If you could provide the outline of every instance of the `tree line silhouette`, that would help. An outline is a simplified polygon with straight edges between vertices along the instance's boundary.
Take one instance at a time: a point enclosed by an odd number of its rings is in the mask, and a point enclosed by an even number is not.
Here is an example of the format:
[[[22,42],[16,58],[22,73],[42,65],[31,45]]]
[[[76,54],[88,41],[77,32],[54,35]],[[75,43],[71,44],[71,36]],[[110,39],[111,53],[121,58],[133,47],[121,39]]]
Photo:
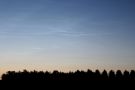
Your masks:
[[[56,70],[52,72],[45,71],[47,72],[41,71],[29,71],[25,70],[21,72],[22,71],[17,72],[13,71],[9,71],[6,73],[2,75],[2,80],[41,80],[45,81],[56,80],[76,80],[74,81],[79,80],[89,80],[87,81],[94,80],[130,80],[135,81],[135,71],[133,70],[130,71],[130,72],[126,70],[123,73],[121,70],[117,70],[116,72],[112,70],[111,69],[108,73],[105,69],[103,72],[101,72],[98,70],[97,69],[94,73],[93,71],[88,69],[87,71],[80,71],[78,70],[74,72],[67,72],[69,73],[60,72]]]

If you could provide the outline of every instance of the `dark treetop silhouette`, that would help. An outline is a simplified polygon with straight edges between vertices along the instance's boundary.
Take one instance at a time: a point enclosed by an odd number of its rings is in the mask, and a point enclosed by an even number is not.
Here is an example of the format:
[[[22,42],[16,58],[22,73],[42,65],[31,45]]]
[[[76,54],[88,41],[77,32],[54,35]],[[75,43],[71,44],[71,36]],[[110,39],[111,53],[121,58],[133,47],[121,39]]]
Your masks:
[[[108,72],[105,70],[102,72],[101,72],[98,70],[97,70],[94,72],[88,69],[85,73],[85,71],[80,71],[78,70],[74,72],[70,72],[66,73],[62,72],[58,72],[57,70],[52,72],[53,73],[46,71],[47,72],[39,71],[39,72],[34,70],[34,71],[27,72],[29,71],[25,70],[22,72],[9,71],[5,74],[2,75],[2,80],[41,80],[45,81],[52,80],[70,80],[68,81],[72,80],[76,81],[77,79],[77,81],[82,80],[92,81],[93,80],[126,80],[126,81],[128,80],[135,81],[135,71],[133,70],[129,71],[131,72],[125,70],[123,73],[119,70],[118,70],[115,72],[112,70]]]

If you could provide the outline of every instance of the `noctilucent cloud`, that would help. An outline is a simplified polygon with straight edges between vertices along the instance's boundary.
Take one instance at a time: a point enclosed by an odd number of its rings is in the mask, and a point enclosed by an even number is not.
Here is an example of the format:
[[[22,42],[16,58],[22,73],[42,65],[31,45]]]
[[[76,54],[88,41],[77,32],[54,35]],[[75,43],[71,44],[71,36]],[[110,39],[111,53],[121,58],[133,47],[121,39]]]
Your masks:
[[[35,69],[42,70],[53,70],[57,69],[59,70],[66,71],[80,69],[84,70],[89,68],[92,69],[135,69],[135,0],[0,0],[0,71],[1,73],[8,70],[18,70],[27,69],[31,70]]]

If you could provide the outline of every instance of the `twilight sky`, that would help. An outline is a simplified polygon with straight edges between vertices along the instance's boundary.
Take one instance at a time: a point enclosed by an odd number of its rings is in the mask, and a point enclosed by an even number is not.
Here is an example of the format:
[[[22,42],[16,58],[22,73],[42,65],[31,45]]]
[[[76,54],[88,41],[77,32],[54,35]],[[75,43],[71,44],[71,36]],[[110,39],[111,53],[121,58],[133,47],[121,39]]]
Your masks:
[[[66,71],[70,70],[83,69],[89,69],[87,68],[96,69],[135,69],[135,0],[0,0],[0,72],[3,72],[7,70],[18,70],[27,69],[31,70],[35,69],[42,70],[52,70],[56,69]]]

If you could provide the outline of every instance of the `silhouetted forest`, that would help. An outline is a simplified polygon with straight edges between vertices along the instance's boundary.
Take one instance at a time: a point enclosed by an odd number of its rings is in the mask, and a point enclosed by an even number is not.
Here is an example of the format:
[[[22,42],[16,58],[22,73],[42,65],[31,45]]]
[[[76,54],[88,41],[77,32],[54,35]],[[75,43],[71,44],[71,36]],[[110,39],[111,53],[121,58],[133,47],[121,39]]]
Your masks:
[[[123,72],[119,70],[118,70],[115,72],[112,70],[108,72],[105,70],[102,72],[101,72],[98,70],[97,69],[94,73],[92,70],[87,70],[86,72],[84,71],[80,71],[78,70],[74,72],[70,72],[66,73],[57,71],[50,72],[46,71],[47,72],[39,71],[30,71],[30,72],[26,70],[22,71],[21,73],[21,71],[17,72],[13,71],[9,71],[5,74],[2,75],[2,80],[43,80],[45,81],[50,80],[48,81],[53,80],[76,80],[74,81],[79,80],[90,80],[88,81],[93,80],[131,80],[135,81],[135,71],[133,70],[132,69],[129,73],[129,71],[125,71]]]

